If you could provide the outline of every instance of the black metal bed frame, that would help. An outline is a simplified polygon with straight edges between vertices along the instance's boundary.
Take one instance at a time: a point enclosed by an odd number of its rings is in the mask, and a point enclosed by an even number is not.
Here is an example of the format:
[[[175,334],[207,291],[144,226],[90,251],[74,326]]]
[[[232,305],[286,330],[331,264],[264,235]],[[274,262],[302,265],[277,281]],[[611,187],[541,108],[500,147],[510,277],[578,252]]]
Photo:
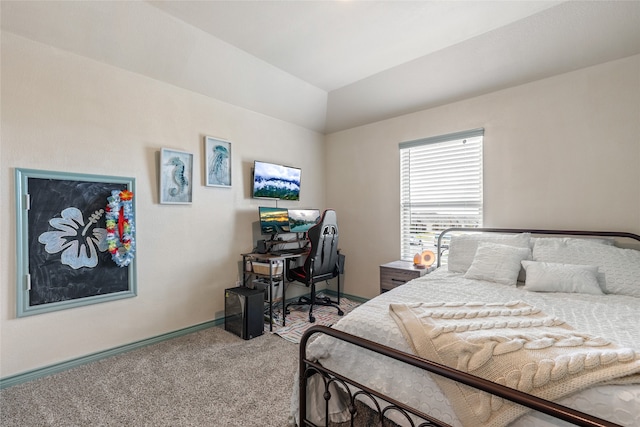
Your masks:
[[[475,388],[582,427],[620,427],[619,425],[564,406],[484,379],[389,347],[333,328],[316,325],[308,329],[302,337],[299,349],[299,426],[316,426],[307,416],[307,390],[308,379],[314,375],[319,375],[324,383],[324,397],[325,426],[329,426],[329,402],[332,397],[332,390],[338,390],[331,385],[339,385],[338,389],[347,394],[349,399],[350,425],[353,427],[357,413],[356,400],[369,399],[381,427],[387,414],[394,412],[399,413],[411,427],[450,427],[448,424],[355,381],[343,375],[324,367],[319,363],[306,358],[307,343],[314,334],[325,334],[354,345]],[[640,235],[623,232],[599,232],[568,230],[543,230],[484,228],[451,228],[442,232],[438,239],[438,254],[440,253],[442,237],[447,233],[454,231],[514,233],[528,232],[532,234],[615,237],[633,239],[640,242]],[[438,266],[440,266],[440,256],[438,256]],[[415,419],[419,420],[416,425]]]
[[[395,411],[403,415],[411,426],[424,427],[429,426],[450,427],[450,425],[406,405],[390,397],[380,393],[331,370],[327,369],[318,363],[306,358],[306,345],[313,334],[322,333],[371,351],[428,371],[492,394],[574,424],[585,427],[620,427],[619,425],[537,397],[434,362],[430,361],[330,327],[315,325],[308,329],[303,336],[300,343],[299,386],[299,414],[300,426],[317,426],[307,418],[306,405],[302,403],[307,402],[307,382],[311,375],[320,374],[324,380],[325,418],[327,427],[329,425],[328,402],[332,397],[330,388],[333,383],[340,384],[349,397],[349,410],[351,414],[351,423],[356,415],[356,398],[368,397],[375,406],[381,426],[384,416],[391,411]],[[409,413],[422,420],[418,425],[409,415]],[[386,402],[384,407],[380,407],[380,400]]]

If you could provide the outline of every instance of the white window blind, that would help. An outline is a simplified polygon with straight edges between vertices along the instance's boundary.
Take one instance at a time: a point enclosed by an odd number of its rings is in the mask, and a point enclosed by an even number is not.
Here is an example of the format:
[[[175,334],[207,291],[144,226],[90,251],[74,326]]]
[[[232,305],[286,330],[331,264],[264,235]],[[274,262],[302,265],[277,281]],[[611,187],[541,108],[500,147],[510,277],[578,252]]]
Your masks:
[[[440,232],[451,227],[481,227],[483,210],[482,173],[482,151],[484,128],[400,143],[401,179],[401,259],[412,260],[414,255],[424,250],[435,250]]]

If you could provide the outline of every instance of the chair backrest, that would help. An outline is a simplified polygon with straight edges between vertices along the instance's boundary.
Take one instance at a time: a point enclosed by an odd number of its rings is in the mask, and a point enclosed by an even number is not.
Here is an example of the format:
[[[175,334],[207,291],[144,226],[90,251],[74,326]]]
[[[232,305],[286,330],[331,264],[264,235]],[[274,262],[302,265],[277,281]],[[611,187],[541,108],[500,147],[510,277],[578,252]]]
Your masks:
[[[305,263],[305,270],[308,274],[312,272],[313,278],[308,277],[308,282],[315,280],[324,280],[325,278],[319,276],[336,275],[338,268],[338,237],[339,237],[336,211],[329,209],[323,212],[319,222],[309,229],[307,234],[310,242],[311,249],[309,254]],[[313,260],[313,266],[310,264]]]

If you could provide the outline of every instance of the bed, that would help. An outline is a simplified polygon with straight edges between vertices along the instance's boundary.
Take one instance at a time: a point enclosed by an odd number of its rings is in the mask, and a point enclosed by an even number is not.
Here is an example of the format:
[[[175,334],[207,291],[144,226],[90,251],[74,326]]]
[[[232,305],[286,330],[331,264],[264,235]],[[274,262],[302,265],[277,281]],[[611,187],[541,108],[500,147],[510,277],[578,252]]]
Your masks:
[[[384,419],[397,425],[506,426],[515,427],[580,425],[591,426],[640,426],[640,266],[639,235],[627,233],[503,229],[458,229],[444,231],[438,240],[438,253],[442,253],[441,242],[448,241],[448,264],[424,276],[367,301],[330,328],[312,327],[301,341],[298,387],[292,397],[292,414],[298,425],[326,425],[345,422],[349,425],[369,425],[370,421],[358,424],[357,417],[374,410],[373,419]],[[496,351],[515,342],[522,344],[515,354],[540,354],[541,360],[525,365],[539,368],[535,374],[518,373],[521,382],[509,380],[509,373],[494,373],[486,360],[501,359],[515,350]],[[462,363],[454,357],[471,343],[475,345],[496,337],[503,339],[492,347],[495,354],[474,365],[475,352]],[[562,371],[558,367],[542,369],[550,358],[557,361],[568,361]],[[462,336],[462,342],[436,342],[446,336]],[[476,326],[487,321],[476,316],[497,319],[491,327]],[[534,323],[521,331],[518,317]],[[526,375],[530,375],[529,386],[522,386]],[[479,373],[488,374],[489,381],[478,378]],[[507,333],[515,333],[517,338],[505,338]],[[480,393],[460,383],[480,388]],[[558,351],[551,356],[542,354],[547,351]],[[430,345],[424,345],[420,339],[429,339]],[[536,409],[532,411],[511,401]],[[553,336],[554,344],[544,344]],[[511,316],[504,324],[502,316]],[[510,329],[511,318],[517,323]]]

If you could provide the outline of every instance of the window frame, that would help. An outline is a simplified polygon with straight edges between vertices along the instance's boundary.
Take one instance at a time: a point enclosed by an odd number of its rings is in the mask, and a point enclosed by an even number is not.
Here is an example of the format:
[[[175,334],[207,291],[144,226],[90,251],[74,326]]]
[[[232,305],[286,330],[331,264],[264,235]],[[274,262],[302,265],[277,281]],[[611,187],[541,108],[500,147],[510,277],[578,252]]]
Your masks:
[[[441,231],[451,227],[482,227],[484,206],[483,187],[483,162],[484,128],[468,130],[409,141],[399,143],[400,177],[400,259],[410,261],[416,253],[426,250],[436,251],[437,239]],[[435,153],[445,166],[439,173],[434,167],[434,159]],[[449,190],[448,194],[454,189],[458,197],[442,197],[443,193],[437,196],[438,190]],[[446,168],[446,163],[459,162],[460,168],[453,166]],[[446,172],[454,172],[458,177],[447,176]],[[461,150],[457,143],[462,143],[466,148]],[[416,165],[424,168],[417,171],[413,170]],[[437,217],[438,221],[429,222]]]

